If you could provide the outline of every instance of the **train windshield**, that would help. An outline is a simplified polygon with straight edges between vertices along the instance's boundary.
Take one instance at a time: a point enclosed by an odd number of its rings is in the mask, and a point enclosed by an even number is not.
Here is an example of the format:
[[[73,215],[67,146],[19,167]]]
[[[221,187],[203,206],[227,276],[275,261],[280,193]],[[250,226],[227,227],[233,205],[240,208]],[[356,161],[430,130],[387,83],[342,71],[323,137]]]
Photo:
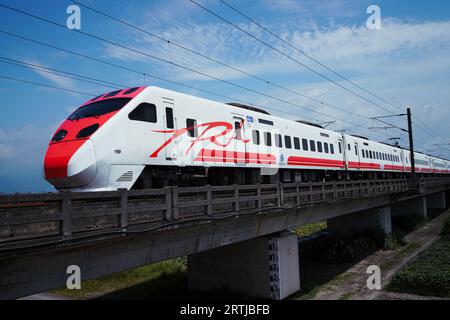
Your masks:
[[[103,100],[86,105],[81,107],[69,116],[68,120],[78,120],[84,118],[93,117],[97,117],[108,113],[117,111],[124,107],[132,98],[117,98],[115,99],[111,99]]]

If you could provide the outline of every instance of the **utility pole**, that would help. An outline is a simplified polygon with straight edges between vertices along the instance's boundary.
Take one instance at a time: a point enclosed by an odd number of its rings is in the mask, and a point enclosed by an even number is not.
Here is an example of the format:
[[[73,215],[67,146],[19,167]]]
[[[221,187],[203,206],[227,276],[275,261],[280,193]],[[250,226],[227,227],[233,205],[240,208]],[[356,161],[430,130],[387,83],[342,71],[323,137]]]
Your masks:
[[[387,126],[379,128],[374,127],[371,129],[391,129],[395,128],[408,133],[409,137],[410,152],[411,168],[413,176],[415,177],[416,170],[415,169],[415,163],[414,150],[413,137],[412,122],[411,109],[407,107],[407,113],[405,114],[401,114],[385,116],[375,117],[374,117],[370,119],[378,121]],[[409,129],[405,129],[397,126],[393,124],[392,124],[380,119],[396,117],[400,117],[402,116],[407,116],[408,128]]]
[[[407,111],[408,129],[409,138],[410,152],[411,157],[410,161],[411,161],[412,174],[415,175],[415,163],[414,150],[413,137],[412,124],[411,109],[407,107]]]

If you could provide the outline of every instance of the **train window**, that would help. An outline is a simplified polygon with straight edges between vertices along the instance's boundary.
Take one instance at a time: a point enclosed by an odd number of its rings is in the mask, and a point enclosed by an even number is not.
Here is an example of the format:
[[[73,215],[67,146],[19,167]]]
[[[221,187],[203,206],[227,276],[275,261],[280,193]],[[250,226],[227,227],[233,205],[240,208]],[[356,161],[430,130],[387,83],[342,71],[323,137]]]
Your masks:
[[[242,133],[241,122],[239,121],[235,121],[235,122],[234,126],[236,135],[235,137],[237,140],[241,140],[242,138]]]
[[[123,94],[126,95],[130,94],[138,90],[140,87],[133,87],[135,88],[131,88],[124,92]]]
[[[264,135],[264,139],[265,145],[270,147],[271,145],[272,147],[271,134],[272,133],[266,132],[265,132]]]
[[[260,135],[259,131],[255,130],[253,130],[252,135],[253,139],[253,143],[256,145],[260,145]]]
[[[104,98],[106,98],[114,96],[121,92],[123,90],[119,90],[111,92],[104,96]]]
[[[328,143],[324,143],[324,149],[325,153],[329,153],[329,147]]]
[[[373,159],[372,151],[369,151],[369,158],[372,159]]]
[[[342,145],[340,141],[338,142],[339,152],[340,153],[342,153]]]
[[[166,107],[166,124],[167,128],[172,129],[174,128],[174,122],[173,113],[173,109],[168,107]]]
[[[193,119],[188,119],[190,118],[186,119],[186,125],[188,129],[188,135],[191,137],[197,137],[198,133],[197,128],[197,121]]]
[[[130,112],[128,116],[130,120],[141,121],[145,122],[156,123],[157,121],[156,107],[154,104],[144,103],[140,103],[134,110]]]
[[[274,138],[275,140],[275,146],[281,148],[282,146],[282,136],[279,134],[275,134]]]
[[[258,119],[258,122],[262,124],[269,125],[273,126],[273,121],[262,119]]]
[[[285,136],[285,147],[289,149],[293,148],[292,147],[291,137],[289,136]]]
[[[317,148],[318,152],[322,153],[323,152],[322,143],[323,142],[318,141],[317,144]]]
[[[332,144],[330,144],[330,150],[331,154],[334,154],[334,145]]]
[[[313,153],[314,152],[316,151],[316,147],[315,142],[314,140],[310,140],[310,149]]]
[[[358,152],[356,144],[355,147],[355,155],[358,156]]]
[[[302,144],[303,150],[308,151],[309,149],[308,143],[307,139],[302,139]]]
[[[352,145],[348,144],[348,150],[351,151],[351,146]]]
[[[300,146],[300,139],[298,137],[294,137],[294,147],[296,150],[300,150],[301,149]]]
[[[380,153],[376,152],[376,159],[379,160],[379,154]]]
[[[69,116],[68,120],[79,120],[79,119],[92,117],[101,116],[108,113],[120,110],[123,107],[132,99],[128,98],[114,98],[112,99],[103,100],[91,103],[87,105],[81,107],[74,112]]]
[[[365,150],[363,149],[362,148],[361,153],[362,158],[365,158]]]

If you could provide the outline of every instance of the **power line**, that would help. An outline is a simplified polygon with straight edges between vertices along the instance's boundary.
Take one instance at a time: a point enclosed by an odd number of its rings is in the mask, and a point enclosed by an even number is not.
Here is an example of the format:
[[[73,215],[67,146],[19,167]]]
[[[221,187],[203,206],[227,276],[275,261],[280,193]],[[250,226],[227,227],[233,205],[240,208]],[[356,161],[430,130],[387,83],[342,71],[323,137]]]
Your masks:
[[[362,126],[358,124],[353,123],[343,119],[337,118],[321,112],[275,97],[241,85],[208,74],[167,60],[139,50],[131,48],[127,46],[106,39],[96,35],[79,30],[74,29],[73,31],[92,38],[118,47],[132,52],[140,54],[153,59],[173,65],[191,72],[196,73],[215,80],[220,81],[239,88],[289,105],[307,110],[308,111],[322,115],[348,124],[366,129],[368,128]],[[66,26],[45,18],[26,12],[22,10],[7,6],[1,3],[0,6],[5,8],[25,15],[41,21],[57,26],[66,30]]]
[[[194,4],[211,14],[261,43],[289,59],[306,68],[316,74],[360,98],[385,111],[392,113],[393,112],[351,90],[341,85],[332,79],[326,76],[301,62],[295,59],[259,38],[250,33],[216,13],[193,0],[189,0]],[[403,111],[403,109],[395,105],[383,98],[375,94],[340,74],[291,44],[283,39],[273,32],[245,14],[241,11],[232,6],[223,0],[219,0],[233,10],[258,26],[292,48],[344,80],[352,84],[365,92],[399,110]],[[420,126],[416,125],[426,133],[434,136],[442,140],[445,140],[424,123],[418,119],[415,119],[430,131],[428,132]]]
[[[108,18],[114,21],[144,33],[150,36],[191,53],[207,60],[223,66],[230,69],[255,79],[291,93],[302,97],[311,101],[322,104],[341,111],[347,113],[357,116],[362,116],[362,115],[346,110],[337,106],[312,97],[306,95],[294,90],[285,87],[281,85],[248,72],[216,59],[210,57],[197,51],[184,46],[167,39],[154,33],[132,24],[126,21],[113,16],[112,15],[99,10],[75,0],[70,0],[77,4],[98,14]],[[172,59],[170,59],[171,64],[172,63]]]
[[[288,46],[316,63],[334,74],[340,78],[348,82],[359,89],[384,102],[399,110],[403,110],[402,109],[394,105],[388,101],[366,89],[360,85],[349,79],[338,72],[327,66],[315,58],[308,54],[304,51],[293,45],[289,42],[285,40],[273,32],[244,13],[223,0],[218,0],[227,6],[234,11],[261,28]]]
[[[0,62],[14,65],[27,68],[33,70],[38,70],[51,73],[63,77],[74,79],[85,82],[97,84],[102,83],[112,83],[105,80],[97,79],[94,80],[100,83],[96,83],[83,79],[87,77],[82,75],[81,75],[51,68],[46,67],[41,65],[37,65],[31,64],[21,61],[0,56]],[[39,83],[32,82],[21,79],[10,78],[11,80],[13,79],[32,84],[49,87],[61,90],[67,90],[67,89],[52,87],[54,86],[49,86]],[[290,113],[276,109],[270,108],[275,111],[289,115],[293,116],[297,116],[296,114]],[[112,87],[116,89],[120,87],[128,87],[128,85],[123,84],[119,84],[115,87]],[[57,72],[52,72],[47,70],[54,70]],[[228,97],[229,99],[234,100],[234,99]],[[39,69],[36,67],[34,66],[39,66]],[[11,62],[7,60],[15,61]],[[1,61],[5,59],[6,61]],[[93,94],[89,94],[93,96]]]
[[[0,62],[26,68],[33,70],[37,70],[43,72],[56,75],[62,77],[71,78],[69,79],[74,79],[92,84],[104,86],[110,88],[116,89],[124,86],[116,84],[113,86],[109,85],[110,82],[97,79],[63,71],[43,66],[25,62],[0,56]]]
[[[391,113],[393,112],[372,101],[363,96],[344,86],[329,77],[318,71],[308,66],[296,59],[292,57],[275,47],[263,40],[249,32],[243,29],[225,18],[193,0],[188,0],[205,11],[237,29],[257,41],[275,51],[292,61],[309,70],[319,76],[329,81],[350,93],[377,107],[378,108],[387,112]]]
[[[31,81],[26,80],[12,77],[0,75],[0,79],[12,80],[15,81],[30,84],[38,86],[50,88],[60,90],[74,93],[91,96],[95,96],[94,94],[78,91],[66,88],[58,87],[45,84]]]

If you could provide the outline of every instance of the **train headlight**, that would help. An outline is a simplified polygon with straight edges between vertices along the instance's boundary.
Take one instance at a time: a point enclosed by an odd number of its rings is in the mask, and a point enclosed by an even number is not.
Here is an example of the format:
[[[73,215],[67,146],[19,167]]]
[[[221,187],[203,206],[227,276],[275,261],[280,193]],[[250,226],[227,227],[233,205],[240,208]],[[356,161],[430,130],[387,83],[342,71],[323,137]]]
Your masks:
[[[63,130],[59,130],[53,137],[51,141],[52,142],[56,142],[60,141],[64,139],[68,132],[67,131],[62,129]]]
[[[94,133],[99,127],[99,124],[96,124],[89,126],[79,131],[76,137],[77,138],[84,138],[88,137]]]

